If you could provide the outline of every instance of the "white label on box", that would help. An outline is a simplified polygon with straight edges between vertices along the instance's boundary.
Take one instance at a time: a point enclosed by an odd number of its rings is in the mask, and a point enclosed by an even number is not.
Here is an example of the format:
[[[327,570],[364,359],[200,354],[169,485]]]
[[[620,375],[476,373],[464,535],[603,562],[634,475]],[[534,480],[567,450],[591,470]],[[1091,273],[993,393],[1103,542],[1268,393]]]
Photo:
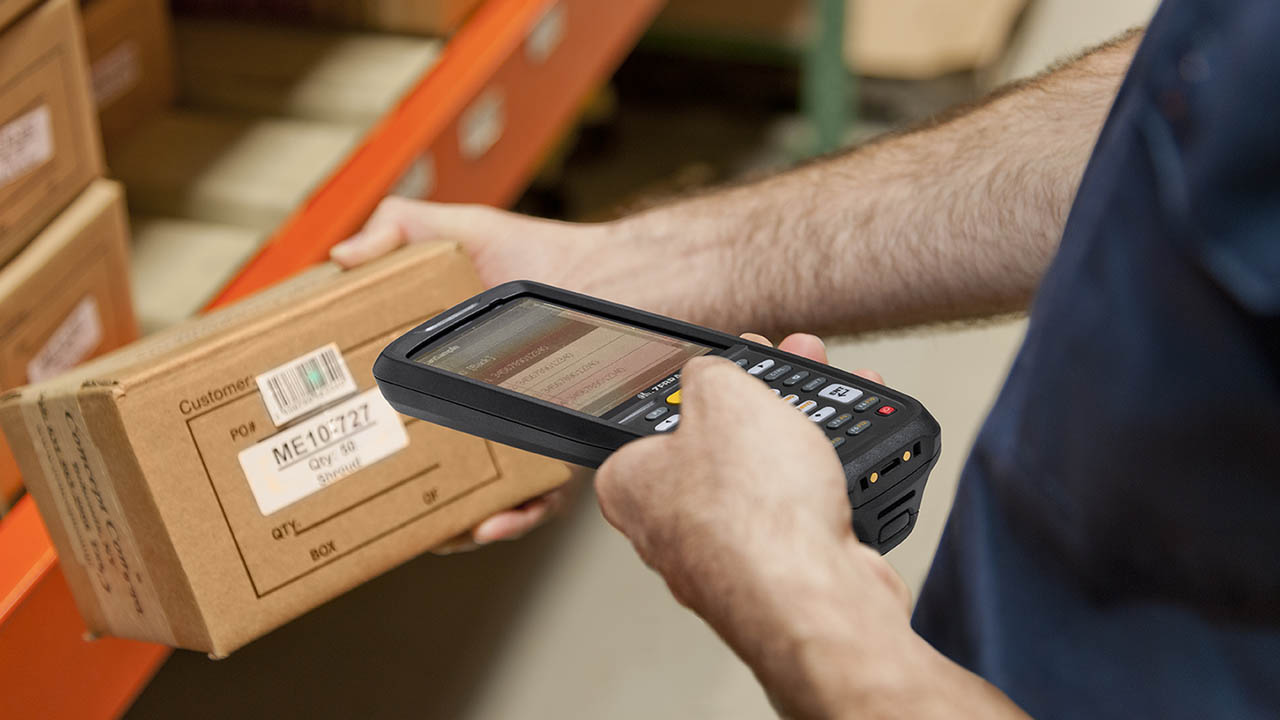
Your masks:
[[[90,295],[85,297],[76,305],[50,337],[38,353],[28,362],[27,369],[28,382],[35,383],[56,376],[78,364],[98,348],[103,338],[103,329],[97,301]]]
[[[388,404],[376,387],[239,452],[239,461],[260,510],[266,516],[278,511],[349,475],[365,468],[408,446],[408,437],[399,414]]]
[[[500,89],[491,87],[487,89],[464,111],[459,120],[459,140],[461,153],[466,160],[475,160],[487,153],[499,140],[505,128],[504,96]]]
[[[137,85],[141,76],[141,65],[137,43],[127,39],[109,51],[92,64],[91,70],[93,90],[96,103],[99,108],[104,108],[127,93]]]
[[[52,157],[54,150],[53,133],[50,110],[47,105],[42,105],[0,127],[0,186],[47,162]]]
[[[273,423],[278,427],[296,418],[307,414],[337,399],[356,392],[357,386],[336,344],[331,343],[262,374],[255,378]]]
[[[556,3],[548,9],[530,31],[526,43],[526,53],[530,62],[537,64],[544,63],[561,43],[565,35],[567,21],[567,11],[562,3]]]

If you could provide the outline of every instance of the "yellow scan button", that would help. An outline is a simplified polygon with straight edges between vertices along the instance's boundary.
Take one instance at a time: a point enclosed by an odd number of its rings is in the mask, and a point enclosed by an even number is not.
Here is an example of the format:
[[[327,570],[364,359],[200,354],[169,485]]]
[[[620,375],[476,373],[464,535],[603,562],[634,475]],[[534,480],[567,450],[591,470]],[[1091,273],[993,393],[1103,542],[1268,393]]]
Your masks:
[[[678,390],[666,397],[667,404],[675,405],[679,405],[681,401],[681,390]]]

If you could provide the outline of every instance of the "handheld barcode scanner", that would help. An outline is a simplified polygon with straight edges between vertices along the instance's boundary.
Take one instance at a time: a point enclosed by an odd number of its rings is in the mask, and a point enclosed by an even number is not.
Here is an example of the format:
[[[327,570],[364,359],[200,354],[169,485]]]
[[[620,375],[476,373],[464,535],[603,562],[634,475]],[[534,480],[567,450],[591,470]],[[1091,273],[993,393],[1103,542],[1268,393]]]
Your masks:
[[[537,283],[520,281],[501,285],[461,303],[393,341],[379,356],[372,371],[385,398],[399,412],[504,444],[589,467],[597,467],[621,445],[643,436],[675,430],[680,420],[679,370],[690,357],[711,354],[726,357],[771,387],[779,397],[825,431],[845,470],[856,536],[884,553],[898,544],[913,530],[927,478],[940,453],[940,427],[920,404],[908,396],[840,370],[734,336]]]

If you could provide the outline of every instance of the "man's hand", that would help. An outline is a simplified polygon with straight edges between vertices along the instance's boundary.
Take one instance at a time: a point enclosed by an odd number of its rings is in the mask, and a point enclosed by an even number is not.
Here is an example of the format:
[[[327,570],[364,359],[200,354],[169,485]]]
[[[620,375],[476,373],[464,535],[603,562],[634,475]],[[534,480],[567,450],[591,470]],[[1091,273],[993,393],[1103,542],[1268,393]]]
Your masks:
[[[597,473],[597,494],[605,517],[631,540],[642,559],[664,577],[676,598],[701,616],[750,664],[782,712],[806,716],[820,716],[840,703],[838,675],[850,668],[822,667],[827,648],[815,644],[852,636],[894,644],[909,636],[909,593],[904,583],[875,551],[860,544],[853,535],[844,472],[830,443],[818,427],[773,394],[764,384],[725,359],[701,356],[687,363],[682,373],[681,423],[675,432],[632,441],[610,457]],[[780,348],[825,363],[825,350],[816,336],[796,335],[784,340]],[[859,374],[879,382],[879,376],[862,370]]]
[[[331,258],[347,269],[365,263],[408,243],[447,240],[460,242],[487,288],[515,279],[530,279],[570,289],[584,290],[582,265],[596,246],[607,241],[602,226],[553,222],[518,215],[483,206],[433,204],[392,197],[385,199],[360,232],[332,249]],[[566,505],[573,491],[572,483],[480,522],[471,532],[435,549],[437,553],[457,552],[488,543],[519,538]]]
[[[615,452],[596,473],[597,496],[605,517],[631,540],[641,558],[664,578],[677,599],[707,621],[754,671],[776,706],[786,717],[1018,717],[1021,712],[991,686],[941,657],[909,628],[910,590],[882,557],[853,536],[844,470],[824,433],[755,378],[721,357],[693,358],[682,371],[681,425],[672,433],[638,439]],[[822,362],[827,360],[820,339],[794,334],[780,348]],[[858,370],[858,374],[880,382],[877,374]]]
[[[331,259],[346,268],[363,264],[407,243],[435,241],[458,241],[471,258],[482,281],[489,287],[516,279],[531,279],[574,290],[590,273],[584,272],[584,266],[601,254],[597,246],[610,242],[604,225],[567,223],[533,218],[479,205],[443,204],[422,202],[392,196],[384,199],[360,232],[331,249]]]
[[[651,436],[628,444],[609,458],[597,474],[598,500],[607,519],[632,540],[642,558],[666,577],[678,599],[696,609],[701,604],[696,596],[705,578],[687,576],[705,569],[696,558],[708,554],[717,559],[742,554],[749,570],[779,554],[779,543],[815,539],[844,541],[853,538],[844,472],[832,447],[821,430],[792,407],[782,402],[762,383],[723,358],[703,357],[691,360],[682,371],[681,425],[674,433]],[[825,364],[827,360],[824,343],[813,335],[799,334],[786,337],[779,348]],[[877,373],[862,369],[855,374],[882,383]],[[906,593],[905,585],[893,574],[894,592]],[[764,337],[747,333],[743,338],[768,345]]]

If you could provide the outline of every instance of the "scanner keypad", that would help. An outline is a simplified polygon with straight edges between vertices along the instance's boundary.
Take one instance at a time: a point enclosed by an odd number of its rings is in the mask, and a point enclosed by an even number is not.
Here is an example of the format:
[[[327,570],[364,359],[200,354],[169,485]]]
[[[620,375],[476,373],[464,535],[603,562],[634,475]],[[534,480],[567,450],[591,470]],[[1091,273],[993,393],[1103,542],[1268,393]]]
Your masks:
[[[810,371],[784,364],[748,351],[736,360],[738,364],[767,385],[785,402],[823,429],[836,449],[843,455],[847,447],[851,453],[868,444],[866,438],[878,434],[869,432],[873,426],[895,419],[894,412],[901,409],[899,405],[852,385],[814,374]]]
[[[842,455],[846,449],[866,446],[865,435],[874,425],[895,420],[894,413],[901,408],[897,404],[848,384],[834,381],[822,376],[814,376],[810,371],[779,363],[774,359],[760,356],[748,351],[735,359],[736,365],[766,384],[783,401],[823,429],[834,446]],[[679,422],[680,392],[679,384],[667,385],[641,420],[652,432],[664,433],[675,429]]]

